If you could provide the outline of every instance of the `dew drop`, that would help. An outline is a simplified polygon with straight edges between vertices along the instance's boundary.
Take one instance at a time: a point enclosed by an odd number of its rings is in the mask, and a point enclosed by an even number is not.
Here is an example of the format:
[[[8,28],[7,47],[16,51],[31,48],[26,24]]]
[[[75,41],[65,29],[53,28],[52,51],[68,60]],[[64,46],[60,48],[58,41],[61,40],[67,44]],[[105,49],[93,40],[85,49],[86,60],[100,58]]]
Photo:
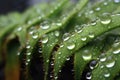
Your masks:
[[[111,56],[107,58],[106,68],[107,66],[107,68],[111,68],[115,65],[115,61]]]
[[[18,27],[17,30],[17,31],[21,31],[22,29],[22,27]]]
[[[97,61],[96,60],[92,60],[94,61],[91,61],[89,67],[91,68],[89,69],[94,69],[97,65]]]
[[[92,57],[91,52],[90,54],[89,50],[84,50],[84,52],[82,54],[82,58],[85,60],[90,60]]]
[[[86,77],[86,79],[90,80],[92,77],[92,76],[91,72],[87,72]]]
[[[31,49],[29,48],[32,46],[28,45],[26,47],[27,49]]]
[[[101,62],[107,61],[106,60],[106,58],[105,53],[102,53],[99,57]]]
[[[87,39],[87,37],[82,37],[81,39],[82,41],[86,41]]]
[[[120,49],[113,51],[113,54],[117,54],[120,53]]]
[[[44,21],[44,22],[40,24],[40,28],[44,30],[51,28],[50,27],[48,23],[48,21]]]
[[[67,61],[71,60],[69,59],[71,58],[66,58]]]
[[[37,33],[36,35],[35,33],[32,37],[33,39],[37,39],[38,37]]]
[[[103,3],[105,6],[109,4],[106,2]]]
[[[78,25],[76,25],[75,28],[75,32],[80,33],[82,32],[82,27],[81,27]]]
[[[103,15],[101,19],[101,23],[105,25],[110,24],[111,20],[111,17],[109,13],[103,13]]]
[[[60,34],[60,32],[59,31],[55,31],[55,35],[57,38]]]
[[[47,35],[43,35],[42,38],[42,43],[44,43],[44,44],[48,42],[48,38]]]
[[[104,77],[106,77],[106,78],[110,76],[110,74],[107,70],[106,72],[105,70]]]
[[[62,26],[62,23],[56,23],[57,26]]]
[[[30,51],[29,53],[28,51],[27,55],[31,55]]]
[[[69,33],[65,33],[62,38],[64,40],[62,41],[66,41],[70,38],[70,34]]]
[[[87,36],[90,38],[94,38],[96,36],[92,33],[91,33]]]
[[[69,42],[68,46],[67,44],[67,49],[71,50],[75,48],[75,44],[73,42]]]
[[[99,7],[94,10],[99,11],[102,9]]]

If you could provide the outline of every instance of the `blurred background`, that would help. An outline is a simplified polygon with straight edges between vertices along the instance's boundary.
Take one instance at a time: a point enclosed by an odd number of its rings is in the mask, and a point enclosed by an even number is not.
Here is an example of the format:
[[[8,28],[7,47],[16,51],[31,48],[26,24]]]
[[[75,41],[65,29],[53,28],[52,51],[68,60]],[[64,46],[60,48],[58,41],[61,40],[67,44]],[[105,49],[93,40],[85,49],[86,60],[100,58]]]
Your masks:
[[[0,0],[0,14],[6,14],[10,12],[15,11],[23,12],[25,10],[30,6],[40,2],[46,2],[44,1],[48,2],[53,0]]]

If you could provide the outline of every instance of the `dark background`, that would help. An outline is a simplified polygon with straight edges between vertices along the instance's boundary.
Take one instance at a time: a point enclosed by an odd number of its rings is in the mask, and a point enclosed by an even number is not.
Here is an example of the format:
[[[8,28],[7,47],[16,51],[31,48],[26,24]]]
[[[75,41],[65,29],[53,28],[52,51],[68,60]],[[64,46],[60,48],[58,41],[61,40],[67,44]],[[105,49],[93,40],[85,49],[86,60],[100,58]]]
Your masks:
[[[51,0],[0,0],[0,14],[6,14],[13,11],[17,11],[22,12],[28,8],[30,6],[40,2],[47,1],[53,1]]]

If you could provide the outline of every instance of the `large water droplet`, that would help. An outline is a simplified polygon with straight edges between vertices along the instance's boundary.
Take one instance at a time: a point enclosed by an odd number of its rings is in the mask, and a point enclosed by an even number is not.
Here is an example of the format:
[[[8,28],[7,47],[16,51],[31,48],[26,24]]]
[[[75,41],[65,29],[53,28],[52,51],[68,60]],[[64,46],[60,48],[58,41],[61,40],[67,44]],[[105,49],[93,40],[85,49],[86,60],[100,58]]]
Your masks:
[[[47,35],[43,35],[42,38],[42,43],[47,43],[48,42],[48,38]]]
[[[89,71],[86,75],[86,79],[90,80],[92,77],[91,71],[90,73]]]
[[[37,39],[38,38],[38,34],[37,33],[33,33],[32,37],[33,39]]]
[[[90,69],[94,69],[97,65],[97,61],[96,60],[92,60],[94,61],[91,61],[89,65]]]
[[[115,60],[110,56],[108,57],[106,63],[107,61],[106,66],[108,68],[112,68],[115,64]]]
[[[69,42],[68,46],[67,44],[67,49],[71,50],[75,48],[75,43],[73,42]]]
[[[101,23],[105,25],[110,24],[111,20],[111,17],[109,13],[103,13],[103,16],[101,18]]]
[[[90,54],[89,50],[84,50],[84,52],[82,54],[82,58],[85,60],[90,60],[92,57],[91,52]]]
[[[113,51],[113,54],[117,54],[120,53],[120,49]]]
[[[49,21],[44,21],[44,22],[40,24],[40,28],[45,30],[50,28],[50,26],[48,22]]]
[[[70,38],[70,34],[69,33],[65,33],[62,38],[64,40],[62,41],[66,41]]]

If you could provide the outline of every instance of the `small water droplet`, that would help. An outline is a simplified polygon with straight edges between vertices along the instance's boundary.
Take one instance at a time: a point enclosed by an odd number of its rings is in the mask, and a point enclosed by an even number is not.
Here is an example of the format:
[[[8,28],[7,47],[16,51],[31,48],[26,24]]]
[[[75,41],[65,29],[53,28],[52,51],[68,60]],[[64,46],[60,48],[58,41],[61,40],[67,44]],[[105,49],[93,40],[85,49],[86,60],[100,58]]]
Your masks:
[[[102,9],[99,7],[94,10],[99,11]]]
[[[30,62],[30,59],[27,59],[27,62]]]
[[[71,60],[69,59],[71,58],[66,58],[67,61]]]
[[[92,76],[91,72],[87,72],[86,77],[86,79],[90,80],[92,77]]]
[[[110,73],[107,71],[105,71],[104,76],[104,77],[108,78],[106,77],[110,77]]]
[[[17,30],[17,31],[21,31],[22,29],[22,27],[18,27]]]
[[[84,50],[84,52],[82,54],[82,58],[85,60],[90,60],[92,57],[91,52],[90,54],[89,50]]]
[[[95,12],[92,10],[88,12],[91,14]]]
[[[91,33],[87,36],[90,38],[94,38],[96,36],[92,33]]]
[[[107,61],[106,66],[108,68],[112,68],[115,64],[115,60],[110,56],[108,57],[106,63]]]
[[[82,32],[82,27],[81,27],[78,25],[76,25],[75,28],[75,32],[80,33]]]
[[[94,61],[91,61],[89,67],[91,68],[89,69],[94,69],[97,65],[97,61],[96,60],[92,60]]]
[[[50,28],[50,26],[48,22],[49,21],[44,21],[44,22],[40,24],[40,28],[45,30]]]
[[[62,41],[66,41],[70,38],[70,34],[69,33],[65,33],[62,38],[64,40]]]
[[[68,46],[67,44],[67,49],[71,50],[75,48],[75,46],[74,42],[69,42]]]
[[[56,23],[57,26],[62,26],[62,23]]]
[[[38,37],[37,33],[36,35],[33,35],[32,37],[33,39],[37,39]]]
[[[48,42],[48,38],[47,35],[43,35],[42,38],[42,43],[44,43],[44,44]]]
[[[120,53],[120,49],[113,51],[113,54],[117,54]]]
[[[105,53],[102,53],[99,57],[101,62],[107,61],[106,60],[106,58]]]
[[[87,37],[81,37],[82,42],[83,41],[86,41],[87,39]]]
[[[26,47],[27,49],[31,49],[29,48],[32,46],[28,45]]]
[[[110,24],[111,20],[111,17],[109,13],[103,13],[103,16],[101,18],[101,23],[105,25]]]
[[[105,6],[109,4],[106,2],[103,3]]]
[[[28,51],[27,55],[31,55],[30,51],[29,53]]]
[[[55,31],[55,35],[57,38],[60,34],[60,32],[59,31]]]

